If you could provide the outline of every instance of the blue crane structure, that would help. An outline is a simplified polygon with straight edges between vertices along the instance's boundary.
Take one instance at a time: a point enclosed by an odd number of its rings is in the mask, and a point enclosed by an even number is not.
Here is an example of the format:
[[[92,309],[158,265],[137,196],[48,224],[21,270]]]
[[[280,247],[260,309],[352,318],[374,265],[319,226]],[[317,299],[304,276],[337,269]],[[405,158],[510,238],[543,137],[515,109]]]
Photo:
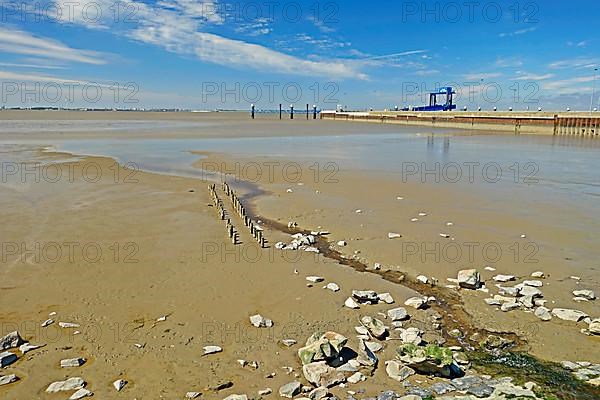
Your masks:
[[[414,107],[413,106],[412,111],[449,111],[454,110],[458,107],[453,103],[453,97],[456,93],[452,87],[442,87],[436,92],[430,92],[430,101],[428,106]],[[446,100],[444,104],[437,104],[437,96],[445,96]]]

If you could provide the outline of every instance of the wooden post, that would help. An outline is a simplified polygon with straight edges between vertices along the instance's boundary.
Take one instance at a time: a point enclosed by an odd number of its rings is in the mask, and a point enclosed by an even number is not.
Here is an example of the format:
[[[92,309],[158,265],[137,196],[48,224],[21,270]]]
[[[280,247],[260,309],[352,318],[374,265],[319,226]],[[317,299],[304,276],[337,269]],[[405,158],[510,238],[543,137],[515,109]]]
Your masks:
[[[317,106],[315,105],[313,105],[313,120],[316,120],[317,118]]]
[[[282,104],[279,104],[279,118],[281,121],[282,117]]]
[[[309,120],[309,104],[306,104],[306,119]]]
[[[255,119],[255,106],[253,103],[251,106],[251,115],[252,119]]]
[[[293,120],[294,118],[294,106],[292,105],[290,105],[290,119]]]

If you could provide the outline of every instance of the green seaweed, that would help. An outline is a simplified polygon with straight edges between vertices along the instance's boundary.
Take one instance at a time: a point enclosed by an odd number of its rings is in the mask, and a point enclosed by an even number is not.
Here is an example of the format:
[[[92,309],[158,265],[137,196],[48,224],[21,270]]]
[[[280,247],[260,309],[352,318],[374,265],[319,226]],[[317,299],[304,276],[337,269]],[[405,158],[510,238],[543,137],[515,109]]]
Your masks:
[[[530,381],[535,382],[539,387],[536,391],[537,395],[548,400],[560,399],[565,400],[595,400],[600,399],[600,389],[578,379],[574,375],[559,364],[540,360],[524,352],[507,352],[496,354],[480,351],[476,351],[469,354],[473,367],[481,373],[485,373],[494,376],[509,376],[514,378],[514,383],[521,385]]]

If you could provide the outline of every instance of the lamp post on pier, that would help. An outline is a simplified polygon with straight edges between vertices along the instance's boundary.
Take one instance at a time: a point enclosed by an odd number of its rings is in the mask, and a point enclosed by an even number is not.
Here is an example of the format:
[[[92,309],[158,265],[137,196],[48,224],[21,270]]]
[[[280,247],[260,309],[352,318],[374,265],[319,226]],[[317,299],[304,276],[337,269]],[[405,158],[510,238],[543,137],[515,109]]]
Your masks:
[[[594,70],[593,83],[593,88],[592,95],[590,103],[590,113],[594,112],[593,111],[593,106],[595,95],[596,79],[598,68],[595,68]]]

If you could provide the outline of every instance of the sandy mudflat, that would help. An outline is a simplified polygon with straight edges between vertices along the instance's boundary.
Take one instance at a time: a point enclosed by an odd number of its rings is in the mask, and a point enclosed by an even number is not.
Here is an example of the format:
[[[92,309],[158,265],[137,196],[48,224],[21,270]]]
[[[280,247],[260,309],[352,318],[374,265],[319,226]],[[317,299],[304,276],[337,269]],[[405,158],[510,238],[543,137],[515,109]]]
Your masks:
[[[187,391],[203,391],[203,398],[221,399],[234,392],[255,396],[258,390],[272,387],[276,399],[278,387],[303,375],[295,346],[287,349],[279,343],[281,339],[296,339],[301,345],[313,332],[332,329],[350,338],[349,347],[358,348],[354,329],[361,315],[373,315],[401,305],[416,291],[311,253],[259,250],[245,229],[240,229],[242,245],[232,246],[210,200],[206,181],[123,169],[108,158],[41,152],[38,145],[2,146],[2,159],[24,168],[26,162],[60,163],[37,181],[34,175],[12,177],[0,183],[2,258],[0,266],[0,335],[17,329],[30,343],[47,345],[29,353],[0,374],[15,373],[21,381],[0,388],[0,397],[9,399],[62,398],[42,393],[50,382],[81,375],[97,398],[183,398]],[[600,284],[594,237],[600,229],[593,220],[556,230],[568,220],[586,221],[586,214],[563,204],[538,204],[536,210],[480,192],[463,190],[460,186],[432,186],[397,182],[391,174],[367,172],[357,168],[337,171],[332,182],[322,175],[293,182],[275,174],[275,179],[260,179],[251,186],[230,176],[231,183],[262,218],[284,224],[295,220],[303,229],[331,231],[327,238],[333,248],[370,266],[380,262],[384,268],[404,272],[410,281],[420,273],[437,279],[441,287],[463,267],[477,267],[492,290],[491,277],[497,273],[516,274],[520,282],[538,269],[546,273],[543,289],[549,307],[577,308],[596,318],[600,316],[599,302],[574,303],[571,291],[579,288],[599,290]],[[504,313],[484,304],[485,293],[460,290],[464,309],[472,316],[463,326],[466,335],[477,328],[518,333],[524,341],[522,348],[543,359],[600,362],[600,339],[580,333],[585,323],[543,322],[522,310]],[[61,113],[0,113],[1,121],[28,121],[1,136],[4,142],[28,140],[51,146],[53,139],[121,137],[121,131],[107,129],[103,121],[111,121],[111,113],[65,115]],[[150,121],[167,119],[206,124],[193,127],[186,125],[172,131],[139,127],[128,134],[133,138],[192,137],[281,135],[308,132],[306,122],[282,125],[277,121],[259,122],[247,133],[242,115],[224,127],[221,116],[146,115]],[[448,240],[438,235],[446,231],[458,242],[499,243],[507,254],[494,264],[494,273],[482,269],[489,263],[478,250],[473,260],[420,260],[419,255],[406,255],[407,244],[444,245]],[[381,363],[373,377],[353,388],[365,388],[364,398],[388,389],[401,390],[402,384],[390,380],[382,364],[394,357],[396,342],[391,340],[378,355]],[[354,310],[341,307],[353,289],[368,289],[392,294],[396,305],[376,305]],[[67,130],[22,131],[31,121],[68,120],[91,120],[101,129],[81,132],[74,121]],[[195,167],[202,168],[207,162],[221,164],[279,161],[276,154],[269,158],[204,152]],[[509,246],[522,244],[522,233],[539,246],[536,263],[526,263],[522,254],[515,260]],[[319,123],[313,135],[361,133],[364,125]],[[433,312],[448,312],[434,305],[431,310],[410,310],[411,323],[427,325]],[[259,313],[275,322],[274,329],[252,328],[247,317]],[[85,366],[71,369],[59,368],[61,358],[87,357]],[[290,240],[289,235],[267,228],[265,234],[271,243]],[[202,348],[207,345],[221,345],[223,353],[202,357]],[[325,283],[307,287],[306,275],[324,276]],[[111,383],[120,378],[130,382],[118,396]],[[260,362],[258,370],[239,367],[237,359]],[[206,388],[230,380],[234,386],[216,393]],[[434,381],[415,375],[408,380],[426,387]],[[58,328],[58,321],[79,323],[79,329]],[[321,288],[332,281],[342,288],[336,293]],[[39,327],[55,311],[53,326]],[[342,387],[331,390],[339,398],[348,396]],[[402,233],[402,239],[388,240],[388,232]],[[124,121],[142,117],[125,113],[118,116]],[[377,126],[369,128],[384,132],[398,128]],[[348,242],[344,248],[336,245],[340,239]],[[310,162],[300,166],[310,172]],[[257,187],[265,192],[253,197]],[[59,170],[62,178],[51,180]],[[282,367],[293,367],[291,374]]]

